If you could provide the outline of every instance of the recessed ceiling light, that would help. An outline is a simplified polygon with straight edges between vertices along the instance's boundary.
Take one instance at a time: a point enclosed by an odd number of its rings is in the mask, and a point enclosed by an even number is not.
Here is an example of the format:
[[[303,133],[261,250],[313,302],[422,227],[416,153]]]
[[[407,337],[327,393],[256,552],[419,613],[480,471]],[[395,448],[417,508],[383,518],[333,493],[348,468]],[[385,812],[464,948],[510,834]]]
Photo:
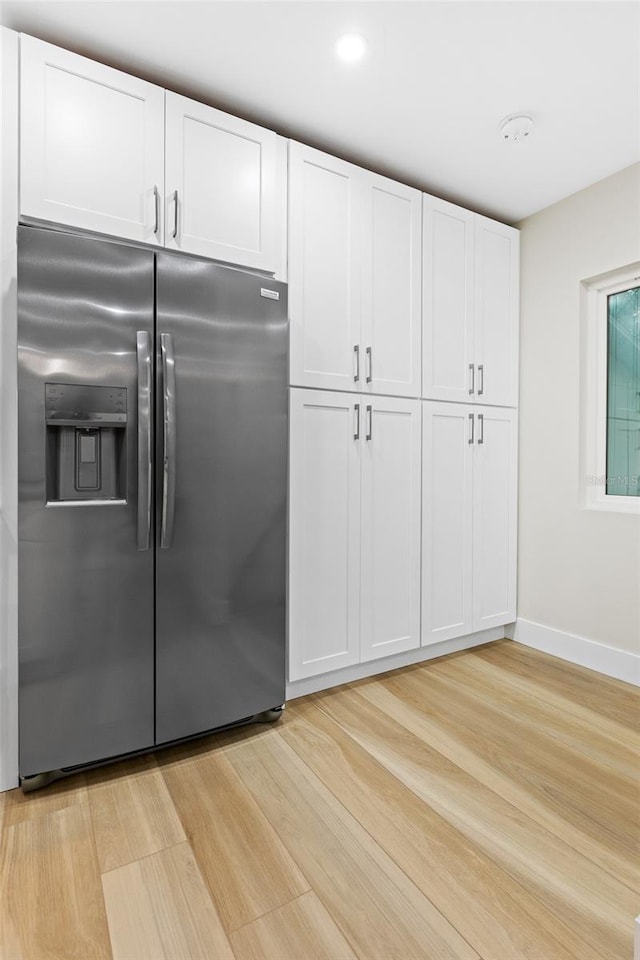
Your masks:
[[[500,134],[504,141],[512,143],[517,143],[525,141],[532,134],[534,127],[534,122],[530,116],[522,115],[513,116],[513,115],[504,119],[499,126]]]
[[[335,50],[338,57],[346,62],[354,62],[360,60],[363,56],[366,50],[366,42],[363,37],[357,34],[344,34],[337,42]]]

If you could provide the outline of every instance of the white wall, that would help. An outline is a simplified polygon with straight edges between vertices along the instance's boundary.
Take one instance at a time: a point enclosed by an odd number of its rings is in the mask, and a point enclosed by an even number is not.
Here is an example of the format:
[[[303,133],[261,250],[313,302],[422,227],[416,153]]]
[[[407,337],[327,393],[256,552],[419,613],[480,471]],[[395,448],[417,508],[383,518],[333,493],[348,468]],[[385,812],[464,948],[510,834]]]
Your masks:
[[[2,174],[0,181],[0,595],[0,791],[16,785],[18,768],[17,703],[17,457],[16,284],[16,231],[18,211],[17,196],[18,118],[17,114],[18,98],[17,72],[18,68],[18,35],[0,27],[0,167]]]
[[[581,505],[580,448],[580,372],[581,281],[640,260],[640,163],[622,171],[524,220],[521,225],[521,332],[519,580],[518,618],[635,654],[640,648],[640,516],[583,509]],[[561,657],[563,637],[548,634],[549,643]],[[603,654],[601,670],[608,661]]]

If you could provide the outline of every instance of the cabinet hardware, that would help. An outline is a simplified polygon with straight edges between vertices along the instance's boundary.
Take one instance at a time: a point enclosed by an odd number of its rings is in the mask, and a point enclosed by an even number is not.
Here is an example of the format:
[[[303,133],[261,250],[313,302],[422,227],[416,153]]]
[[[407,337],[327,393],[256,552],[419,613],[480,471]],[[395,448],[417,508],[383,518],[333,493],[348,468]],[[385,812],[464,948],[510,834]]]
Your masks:
[[[154,235],[158,236],[160,227],[160,196],[159,191],[157,185],[154,185],[154,215],[155,213],[154,229],[153,231]]]
[[[478,365],[478,370],[480,379],[480,383],[478,391],[479,396],[484,393],[484,364]]]
[[[355,430],[353,440],[360,440],[360,404],[358,403],[354,405],[355,419]]]
[[[372,405],[367,405],[366,408],[368,423],[367,432],[365,438],[369,442],[372,438]]]
[[[359,345],[354,345],[353,350],[355,357],[355,369],[356,371],[353,378],[355,383],[360,380],[360,360]]]
[[[471,374],[471,383],[470,387],[468,391],[469,395],[473,395],[475,388],[475,373],[474,364],[470,363],[468,366]]]
[[[478,414],[479,427],[480,431],[478,440],[478,444],[484,444],[484,414]]]
[[[367,383],[372,383],[372,349],[370,346],[366,348],[366,352],[368,365],[368,374],[366,378]]]
[[[468,440],[468,444],[473,444],[474,442],[475,429],[474,426],[474,414],[467,414],[470,422],[470,436]]]
[[[174,205],[174,227],[172,237],[177,240],[178,232],[178,215],[179,217],[178,208],[179,204],[178,195],[178,190],[175,190],[173,195]]]

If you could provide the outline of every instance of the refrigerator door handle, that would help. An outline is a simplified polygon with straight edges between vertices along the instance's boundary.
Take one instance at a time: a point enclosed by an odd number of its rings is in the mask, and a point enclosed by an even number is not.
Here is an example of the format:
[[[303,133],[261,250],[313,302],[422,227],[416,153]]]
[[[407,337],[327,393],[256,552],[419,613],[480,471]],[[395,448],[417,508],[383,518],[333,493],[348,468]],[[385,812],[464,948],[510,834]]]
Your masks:
[[[175,506],[176,460],[175,373],[175,359],[172,334],[162,333],[160,337],[163,390],[163,473],[160,547],[166,549],[171,546],[173,537]]]
[[[152,380],[151,357],[151,337],[148,331],[137,331],[137,379],[138,385],[137,408],[137,445],[138,479],[137,534],[137,550],[148,550],[150,546],[152,471],[151,420],[151,386]]]

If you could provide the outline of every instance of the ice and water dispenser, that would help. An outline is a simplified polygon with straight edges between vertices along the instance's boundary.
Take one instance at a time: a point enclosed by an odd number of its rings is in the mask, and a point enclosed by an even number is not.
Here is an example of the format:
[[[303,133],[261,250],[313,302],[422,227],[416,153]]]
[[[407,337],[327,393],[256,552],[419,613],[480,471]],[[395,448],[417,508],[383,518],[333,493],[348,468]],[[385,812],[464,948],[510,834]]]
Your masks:
[[[45,396],[47,480],[47,503],[94,501],[124,501],[126,497],[126,452],[127,392],[125,387],[60,383],[45,383]]]

